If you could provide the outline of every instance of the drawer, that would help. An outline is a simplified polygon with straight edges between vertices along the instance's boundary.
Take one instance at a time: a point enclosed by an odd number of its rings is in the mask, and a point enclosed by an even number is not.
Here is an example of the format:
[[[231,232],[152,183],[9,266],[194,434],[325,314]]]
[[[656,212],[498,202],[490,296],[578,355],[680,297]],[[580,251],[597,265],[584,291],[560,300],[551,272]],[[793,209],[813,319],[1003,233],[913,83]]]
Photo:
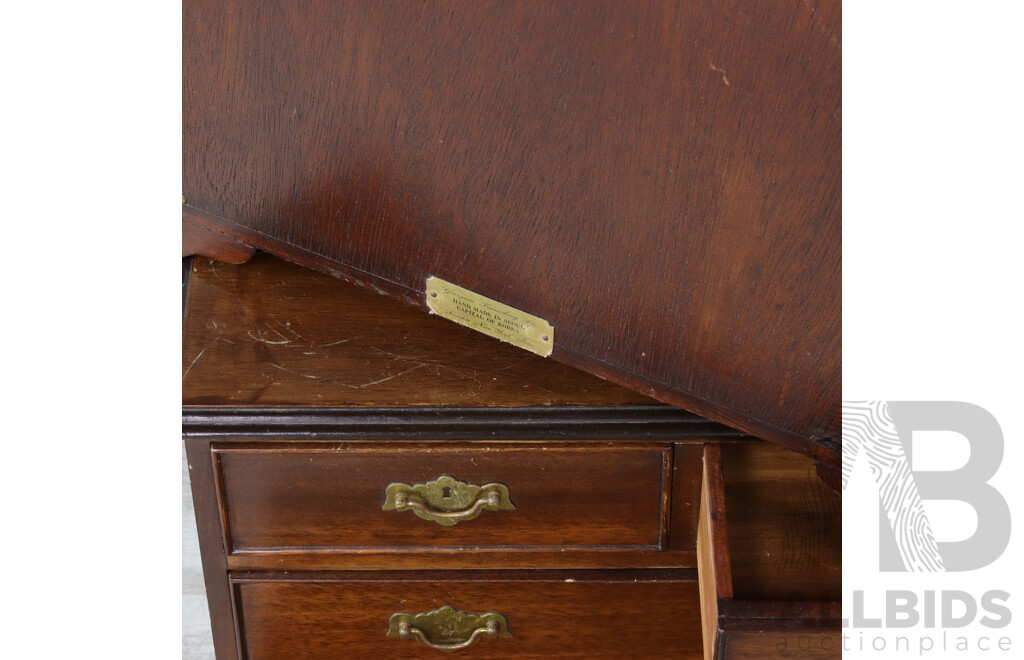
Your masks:
[[[672,455],[671,446],[613,446],[605,445],[559,445],[361,446],[248,446],[214,445],[213,454],[221,516],[229,555],[299,551],[318,553],[370,551],[411,552],[443,548],[525,550],[601,549],[661,549],[668,529]],[[406,494],[405,507],[385,509],[389,486]],[[456,521],[441,519],[444,524],[417,515],[417,510],[455,514]],[[455,503],[453,511],[443,512],[445,494]],[[487,497],[500,499],[499,507],[488,506]],[[468,487],[483,487],[474,494]]]
[[[758,441],[744,444],[708,445],[705,450],[697,546],[705,655],[706,660],[770,657],[813,660],[841,658],[841,586],[842,578],[841,497],[817,478],[814,460]]]
[[[329,574],[306,578],[287,576],[232,577],[232,590],[242,642],[241,657],[254,660],[368,658],[592,658],[699,659],[702,654],[698,590],[693,569],[677,571],[612,572],[608,571],[536,572],[472,575],[439,573],[409,577],[408,572]],[[463,650],[443,651],[424,647],[419,637],[432,644],[454,644],[467,641],[478,627],[477,644]],[[406,639],[399,635],[401,621],[420,632],[407,631]],[[486,636],[486,621],[494,621],[495,637]],[[492,612],[504,618],[477,618]],[[433,612],[433,617],[416,617]]]

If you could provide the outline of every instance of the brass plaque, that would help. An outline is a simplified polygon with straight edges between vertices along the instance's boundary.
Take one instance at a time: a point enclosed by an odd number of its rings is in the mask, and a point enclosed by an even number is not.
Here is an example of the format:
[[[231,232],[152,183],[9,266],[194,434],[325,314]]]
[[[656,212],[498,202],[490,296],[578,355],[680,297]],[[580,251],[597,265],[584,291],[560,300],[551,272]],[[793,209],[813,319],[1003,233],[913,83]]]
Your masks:
[[[553,327],[545,320],[495,301],[436,277],[429,277],[426,282],[426,302],[433,312],[457,323],[545,357],[551,354],[553,347]]]

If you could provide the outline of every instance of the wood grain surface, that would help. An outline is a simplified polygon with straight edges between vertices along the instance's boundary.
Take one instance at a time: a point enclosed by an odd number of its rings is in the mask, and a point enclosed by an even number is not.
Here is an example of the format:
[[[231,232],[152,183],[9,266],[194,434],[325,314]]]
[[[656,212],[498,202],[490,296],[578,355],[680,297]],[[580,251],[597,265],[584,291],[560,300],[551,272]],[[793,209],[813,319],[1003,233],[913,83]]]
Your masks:
[[[228,265],[201,258],[194,259],[183,339],[183,406],[296,406],[307,407],[424,406],[433,405],[478,407],[580,405],[664,407],[656,401],[596,377],[531,354],[361,288],[264,254],[242,265]]]
[[[808,660],[838,659],[841,655],[841,590],[842,580],[841,497],[817,478],[815,460],[763,443],[751,443],[706,446],[697,552],[705,654],[706,660],[742,660],[767,657]]]
[[[692,572],[559,573],[540,571],[502,577],[456,573],[432,577],[396,573],[345,577],[331,576],[309,579],[284,575],[275,579],[237,577],[233,579],[247,657],[253,660],[289,658],[300,660],[348,658],[628,658],[694,660],[701,658],[697,588]],[[395,612],[419,613],[432,611],[446,605],[475,614],[497,612],[506,616],[513,638],[480,641],[475,647],[446,654],[426,649],[415,641],[386,638],[389,618]]]
[[[836,601],[841,599],[842,569],[842,497],[817,478],[814,462],[795,453],[782,451],[764,443],[745,443],[722,446],[722,467],[725,483],[725,507],[728,513],[728,534],[735,598],[751,600]]]
[[[841,119],[840,2],[826,0],[765,3],[690,1],[554,3],[539,0],[423,3],[186,0],[183,9],[183,192],[190,205],[241,241],[422,305],[423,282],[431,274],[545,319],[556,327],[553,359],[584,368],[642,392],[832,463],[838,462],[841,331],[840,169]]]
[[[768,657],[777,660],[839,660],[842,656],[842,639],[838,627],[834,630],[824,631],[791,630],[769,631],[729,632],[727,641],[726,654],[722,657],[728,660],[763,660]]]
[[[583,446],[568,448],[465,445],[456,448],[403,447],[294,449],[286,446],[251,449],[220,448],[215,451],[229,536],[228,551],[251,551],[299,548],[309,550],[384,548],[414,553],[423,548],[451,548],[504,547],[509,553],[518,548],[543,548],[661,546],[668,526],[667,493],[663,494],[664,473],[671,467],[669,447],[633,447]],[[483,512],[479,517],[448,527],[418,518],[410,511],[384,511],[385,491],[390,483],[423,484],[445,475],[479,486],[494,482],[505,485],[516,510]]]
[[[705,660],[714,660],[719,646],[719,604],[721,600],[732,598],[732,575],[730,566],[728,536],[724,502],[724,486],[722,478],[720,446],[708,445],[704,450],[697,541],[697,554],[699,573],[699,588],[702,615],[701,619]]]
[[[187,207],[183,207],[182,230],[182,256],[187,257],[198,254],[214,258],[222,262],[235,264],[245,262],[253,256],[255,249],[238,241],[226,231],[218,227],[216,222],[211,220],[199,211],[187,212]]]
[[[206,596],[209,608],[212,637],[217,660],[239,660],[233,620],[233,610],[227,574],[227,560],[224,549],[221,519],[216,503],[218,498],[213,461],[208,440],[194,438],[185,438],[189,474],[199,540]]]

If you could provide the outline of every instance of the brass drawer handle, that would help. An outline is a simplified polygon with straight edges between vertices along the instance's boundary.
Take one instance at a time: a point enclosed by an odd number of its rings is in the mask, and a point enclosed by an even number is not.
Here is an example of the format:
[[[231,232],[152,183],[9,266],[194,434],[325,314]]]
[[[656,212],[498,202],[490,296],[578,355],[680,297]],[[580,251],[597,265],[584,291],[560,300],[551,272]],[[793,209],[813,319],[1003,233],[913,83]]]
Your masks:
[[[426,647],[441,651],[455,651],[473,646],[483,638],[510,638],[514,635],[509,631],[505,616],[493,612],[481,615],[471,614],[446,606],[431,612],[418,614],[396,613],[391,616],[387,638],[407,639],[414,638]]]
[[[494,483],[478,486],[459,481],[449,476],[443,476],[426,484],[409,485],[404,483],[392,483],[387,488],[383,510],[412,511],[419,517],[446,526],[452,526],[462,521],[475,519],[484,511],[514,510],[515,506],[511,502],[508,488],[504,484]]]

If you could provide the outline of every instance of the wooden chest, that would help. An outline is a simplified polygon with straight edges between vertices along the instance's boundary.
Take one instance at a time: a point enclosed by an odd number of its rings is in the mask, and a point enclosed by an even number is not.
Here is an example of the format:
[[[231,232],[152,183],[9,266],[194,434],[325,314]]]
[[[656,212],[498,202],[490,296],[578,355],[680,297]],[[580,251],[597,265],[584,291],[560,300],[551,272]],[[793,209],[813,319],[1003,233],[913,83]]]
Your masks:
[[[840,571],[838,498],[814,478],[814,461],[762,443],[728,428],[504,344],[345,283],[262,255],[239,267],[196,258],[189,286],[183,349],[183,421],[217,658],[398,658],[440,655],[523,658],[667,658],[742,657],[741,650],[780,643],[780,632],[828,637],[837,626]],[[792,486],[792,498],[771,497],[772,484]],[[740,526],[725,533],[725,503]],[[820,655],[781,655],[777,657],[839,657],[837,652]]]

